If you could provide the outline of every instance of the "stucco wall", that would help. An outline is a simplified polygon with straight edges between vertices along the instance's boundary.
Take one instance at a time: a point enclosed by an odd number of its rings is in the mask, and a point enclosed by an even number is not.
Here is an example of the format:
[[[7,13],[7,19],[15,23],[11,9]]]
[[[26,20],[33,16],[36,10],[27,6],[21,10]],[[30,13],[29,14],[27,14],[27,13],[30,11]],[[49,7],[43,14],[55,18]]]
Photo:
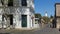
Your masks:
[[[60,4],[58,5],[56,5],[56,16],[60,16]]]

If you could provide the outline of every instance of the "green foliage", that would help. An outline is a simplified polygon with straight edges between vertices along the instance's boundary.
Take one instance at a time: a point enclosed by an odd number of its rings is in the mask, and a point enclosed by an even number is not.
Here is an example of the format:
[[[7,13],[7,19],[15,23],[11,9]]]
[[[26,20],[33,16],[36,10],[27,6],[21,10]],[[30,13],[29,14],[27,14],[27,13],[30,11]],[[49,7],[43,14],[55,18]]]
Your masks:
[[[41,14],[35,14],[35,18],[41,18],[42,17]]]
[[[51,18],[53,18],[52,14],[50,17]]]
[[[44,17],[42,17],[45,22],[43,23],[48,23],[50,20],[50,18],[48,17],[42,16]]]
[[[52,23],[52,21],[54,18],[51,14],[50,19],[50,23]]]

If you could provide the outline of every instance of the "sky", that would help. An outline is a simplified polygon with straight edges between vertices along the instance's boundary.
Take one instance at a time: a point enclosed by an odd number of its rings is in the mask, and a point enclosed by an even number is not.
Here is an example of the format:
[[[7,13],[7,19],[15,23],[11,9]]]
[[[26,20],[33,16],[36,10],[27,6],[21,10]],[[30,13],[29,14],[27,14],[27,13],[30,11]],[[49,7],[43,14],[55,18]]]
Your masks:
[[[55,3],[60,3],[60,0],[34,0],[34,4],[35,8],[34,7],[35,13],[39,13],[43,16],[44,16],[46,11],[48,15],[49,18],[52,14],[53,17],[55,13],[55,5],[54,7]]]

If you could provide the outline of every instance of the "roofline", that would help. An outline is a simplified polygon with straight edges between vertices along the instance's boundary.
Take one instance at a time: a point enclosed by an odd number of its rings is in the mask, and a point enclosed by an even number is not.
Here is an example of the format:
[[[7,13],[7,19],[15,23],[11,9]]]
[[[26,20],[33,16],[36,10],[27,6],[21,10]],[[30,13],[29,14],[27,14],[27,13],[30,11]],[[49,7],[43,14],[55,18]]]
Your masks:
[[[59,16],[56,15],[56,5],[60,5],[60,3],[55,3],[54,7],[55,5],[55,18]]]
[[[60,3],[55,3],[55,5],[60,5]]]

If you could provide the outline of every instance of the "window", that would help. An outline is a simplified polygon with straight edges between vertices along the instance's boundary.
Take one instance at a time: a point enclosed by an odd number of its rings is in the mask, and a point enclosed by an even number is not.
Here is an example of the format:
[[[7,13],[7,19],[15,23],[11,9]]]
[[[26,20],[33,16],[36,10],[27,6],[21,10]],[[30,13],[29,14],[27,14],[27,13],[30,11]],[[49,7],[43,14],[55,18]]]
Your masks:
[[[4,0],[1,0],[2,6],[4,4],[3,1]]]
[[[25,0],[21,0],[22,4],[22,6],[27,6],[27,1]]]
[[[13,6],[13,0],[8,0],[8,6]]]

